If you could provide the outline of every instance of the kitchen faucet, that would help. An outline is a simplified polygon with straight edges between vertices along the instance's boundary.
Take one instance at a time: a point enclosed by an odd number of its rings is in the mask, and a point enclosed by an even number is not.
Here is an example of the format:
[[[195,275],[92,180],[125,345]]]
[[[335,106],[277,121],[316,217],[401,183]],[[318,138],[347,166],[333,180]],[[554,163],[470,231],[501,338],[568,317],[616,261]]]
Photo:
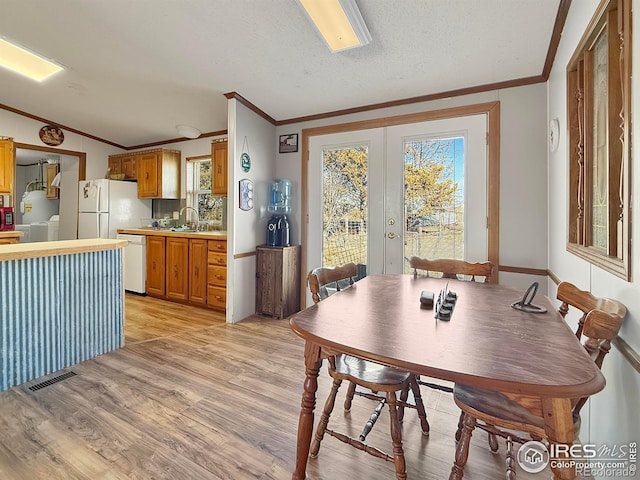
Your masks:
[[[198,231],[199,231],[199,218],[198,211],[194,208],[190,206],[184,206],[179,212],[179,216],[183,214],[183,212],[187,209],[193,210],[193,211],[196,215],[196,226],[195,230]],[[185,222],[187,221],[187,217],[185,213]]]

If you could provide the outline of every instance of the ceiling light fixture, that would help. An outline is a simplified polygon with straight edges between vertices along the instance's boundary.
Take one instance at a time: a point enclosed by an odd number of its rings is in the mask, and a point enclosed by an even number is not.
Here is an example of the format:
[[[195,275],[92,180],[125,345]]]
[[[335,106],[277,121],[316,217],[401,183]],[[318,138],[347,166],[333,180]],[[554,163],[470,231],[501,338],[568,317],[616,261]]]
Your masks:
[[[37,81],[42,81],[63,69],[63,67],[23,47],[11,42],[4,38],[0,38],[0,66],[2,66]]]
[[[186,138],[193,139],[197,138],[201,135],[201,131],[193,127],[186,125],[177,125],[176,128],[179,134],[184,137]]]
[[[332,51],[336,52],[369,44],[372,38],[366,26],[355,0],[298,0]]]

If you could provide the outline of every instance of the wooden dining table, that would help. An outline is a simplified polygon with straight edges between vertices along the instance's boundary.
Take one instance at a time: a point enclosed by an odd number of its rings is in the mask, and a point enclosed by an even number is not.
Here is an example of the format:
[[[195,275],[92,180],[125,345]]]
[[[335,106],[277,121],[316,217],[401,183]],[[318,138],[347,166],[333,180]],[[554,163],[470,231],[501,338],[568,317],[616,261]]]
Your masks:
[[[551,302],[545,295],[536,295],[533,304],[546,308],[546,313],[531,313],[513,309],[511,305],[522,298],[524,291],[507,286],[397,274],[374,274],[296,314],[290,320],[290,328],[305,341],[305,375],[298,429],[296,463],[292,480],[306,479],[306,468],[313,428],[318,375],[323,359],[342,353],[352,355],[422,375],[504,392],[541,398],[545,422],[545,430],[551,443],[571,444],[574,440],[574,428],[571,399],[588,396],[601,390],[606,383],[603,376]],[[422,290],[437,294],[446,287],[458,295],[450,321],[436,320],[433,309],[422,309],[419,301]],[[553,468],[554,479],[575,479],[575,468]]]

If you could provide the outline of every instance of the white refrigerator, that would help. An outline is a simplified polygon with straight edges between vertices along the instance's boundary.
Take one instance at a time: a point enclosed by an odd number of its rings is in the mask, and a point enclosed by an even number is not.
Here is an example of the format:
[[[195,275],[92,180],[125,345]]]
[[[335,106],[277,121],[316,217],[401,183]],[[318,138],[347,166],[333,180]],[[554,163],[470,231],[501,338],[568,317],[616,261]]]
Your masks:
[[[152,217],[151,200],[139,199],[137,195],[137,183],[104,179],[80,181],[78,195],[78,239],[97,238],[116,238],[117,230],[127,228],[139,228],[141,219],[148,219]]]

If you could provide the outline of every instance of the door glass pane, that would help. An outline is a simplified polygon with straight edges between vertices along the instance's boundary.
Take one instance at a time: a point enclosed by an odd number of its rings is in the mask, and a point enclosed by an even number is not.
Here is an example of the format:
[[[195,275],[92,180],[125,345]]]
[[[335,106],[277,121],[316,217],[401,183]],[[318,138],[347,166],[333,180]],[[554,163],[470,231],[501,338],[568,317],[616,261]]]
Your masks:
[[[450,138],[419,138],[404,140],[404,219],[405,223],[404,244],[404,256],[407,260],[412,256],[434,259],[441,258],[464,259],[464,136]],[[405,273],[410,271],[408,261],[405,261]]]
[[[368,194],[367,189],[368,147],[363,145],[335,148],[323,149],[323,203],[322,207],[323,227],[322,265],[329,267],[337,266],[349,262],[367,265]]]

